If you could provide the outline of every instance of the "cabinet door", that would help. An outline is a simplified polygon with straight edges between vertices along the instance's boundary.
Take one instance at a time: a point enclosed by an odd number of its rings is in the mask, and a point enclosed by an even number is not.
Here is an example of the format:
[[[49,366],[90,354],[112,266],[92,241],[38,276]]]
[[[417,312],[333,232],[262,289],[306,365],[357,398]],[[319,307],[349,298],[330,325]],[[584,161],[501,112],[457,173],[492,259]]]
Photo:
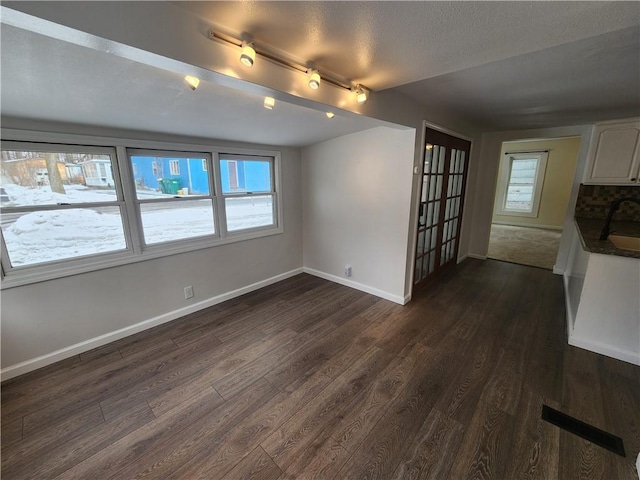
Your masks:
[[[586,183],[625,184],[636,184],[638,180],[640,136],[640,122],[633,123],[602,125],[596,128],[591,146],[591,167]]]

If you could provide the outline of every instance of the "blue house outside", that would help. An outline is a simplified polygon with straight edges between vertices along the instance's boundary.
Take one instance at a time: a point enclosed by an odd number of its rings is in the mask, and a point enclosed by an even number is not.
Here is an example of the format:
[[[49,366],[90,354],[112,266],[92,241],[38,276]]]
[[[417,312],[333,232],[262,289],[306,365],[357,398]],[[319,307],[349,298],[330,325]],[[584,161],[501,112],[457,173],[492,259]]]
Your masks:
[[[178,188],[185,194],[209,194],[207,163],[205,159],[199,158],[176,158],[166,157],[132,156],[131,160],[135,184],[137,189],[147,189],[155,191],[162,191],[161,180],[175,180],[179,182]],[[263,192],[272,190],[270,164],[265,161],[243,160],[220,160],[221,180],[223,193]]]
[[[220,163],[222,190],[224,194],[231,193],[258,192],[272,191],[270,165],[267,161],[244,160],[221,160]]]
[[[207,166],[205,159],[195,158],[191,159],[183,158],[132,156],[131,159],[135,184],[138,189],[145,189],[161,191],[160,179],[167,179],[178,180],[180,190],[187,189],[187,194],[208,194],[209,190]]]

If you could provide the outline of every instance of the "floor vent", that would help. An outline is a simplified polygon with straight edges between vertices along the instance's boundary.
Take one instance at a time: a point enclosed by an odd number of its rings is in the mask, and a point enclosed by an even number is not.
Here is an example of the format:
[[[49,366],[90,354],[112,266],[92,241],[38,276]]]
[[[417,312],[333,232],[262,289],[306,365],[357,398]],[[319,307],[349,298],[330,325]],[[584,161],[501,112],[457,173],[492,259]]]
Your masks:
[[[623,441],[621,438],[599,429],[554,409],[544,404],[542,410],[542,419],[574,434],[582,438],[624,457],[626,456]]]

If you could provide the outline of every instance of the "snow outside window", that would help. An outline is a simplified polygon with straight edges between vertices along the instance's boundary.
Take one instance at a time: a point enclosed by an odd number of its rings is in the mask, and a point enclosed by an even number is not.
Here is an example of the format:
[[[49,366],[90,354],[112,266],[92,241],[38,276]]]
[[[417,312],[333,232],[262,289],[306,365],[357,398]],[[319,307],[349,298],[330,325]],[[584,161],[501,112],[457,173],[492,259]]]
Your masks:
[[[3,255],[2,264],[4,271],[53,262],[67,261],[94,255],[125,251],[128,247],[126,228],[124,221],[124,204],[119,180],[112,175],[111,165],[115,157],[115,151],[110,148],[58,146],[12,142],[4,142],[0,162],[1,166],[0,185],[6,194],[3,198],[1,222]]]
[[[171,144],[146,141],[144,149],[134,148],[136,143],[131,140],[3,129],[3,134],[16,136],[2,142],[0,165],[0,258],[3,289],[95,270],[281,233],[283,229],[278,194],[280,182],[280,157],[277,151],[255,151],[228,147],[234,154],[221,154],[219,149],[213,146],[202,152],[202,145],[179,145],[180,151],[170,149]],[[52,143],[37,143],[43,137]]]
[[[546,167],[547,152],[535,152],[533,153],[515,153],[506,155],[502,167],[502,180],[499,186],[501,202],[498,214],[534,217],[538,216],[539,207]]]
[[[202,164],[210,161],[210,154],[189,152],[164,152],[129,149],[128,154],[134,175],[135,191],[145,245],[154,245],[176,241],[216,235],[214,212],[215,200],[208,171],[202,169]],[[168,171],[171,175],[163,178],[156,176],[156,172]]]
[[[224,203],[226,223],[226,231],[234,232],[267,227],[277,226],[276,197],[274,178],[274,158],[220,154],[219,162],[222,192]]]

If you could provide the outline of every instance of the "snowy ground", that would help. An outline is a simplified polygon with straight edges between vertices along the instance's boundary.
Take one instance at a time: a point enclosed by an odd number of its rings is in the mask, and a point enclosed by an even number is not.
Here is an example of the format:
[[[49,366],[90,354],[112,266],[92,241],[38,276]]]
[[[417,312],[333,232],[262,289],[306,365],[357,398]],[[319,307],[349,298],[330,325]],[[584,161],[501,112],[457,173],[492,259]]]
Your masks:
[[[3,212],[2,229],[12,265],[21,266],[94,254],[123,250],[126,245],[120,213],[118,207],[93,207],[43,211],[18,214]],[[143,204],[141,213],[146,244],[153,244],[213,234],[213,212],[210,200],[196,200],[187,202]],[[115,191],[94,190],[81,186],[65,186],[66,195],[52,193],[49,187],[27,188],[14,185],[3,185],[13,205],[48,205],[60,203],[104,202],[116,200]],[[226,207],[228,230],[233,231],[274,224],[271,197],[254,197],[254,199],[228,199]],[[158,197],[154,192],[150,192],[149,197]]]

